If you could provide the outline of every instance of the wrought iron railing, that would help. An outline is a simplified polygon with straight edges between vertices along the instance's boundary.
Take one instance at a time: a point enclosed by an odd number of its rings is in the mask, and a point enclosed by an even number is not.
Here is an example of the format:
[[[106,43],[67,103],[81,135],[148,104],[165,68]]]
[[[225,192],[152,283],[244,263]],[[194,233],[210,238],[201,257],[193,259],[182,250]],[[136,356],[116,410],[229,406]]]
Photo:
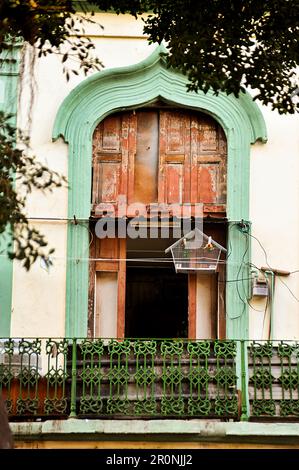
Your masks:
[[[250,414],[253,419],[280,417],[281,419],[290,418],[299,418],[299,343],[291,341],[253,342],[248,346],[248,386],[250,409]]]
[[[294,419],[299,418],[299,344],[294,342],[280,342],[230,341],[163,339],[124,340],[84,339],[38,339],[0,339],[0,392],[4,398],[11,419],[43,419],[51,417],[74,417],[105,418],[109,417],[156,418],[161,417],[174,418],[245,419],[265,420],[269,418]]]

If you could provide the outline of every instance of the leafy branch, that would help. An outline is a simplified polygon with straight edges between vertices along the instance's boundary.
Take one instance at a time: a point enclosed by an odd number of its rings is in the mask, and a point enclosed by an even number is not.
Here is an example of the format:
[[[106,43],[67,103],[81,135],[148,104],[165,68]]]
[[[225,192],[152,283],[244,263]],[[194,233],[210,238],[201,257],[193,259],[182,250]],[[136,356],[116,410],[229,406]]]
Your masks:
[[[0,235],[3,243],[5,240],[5,234],[9,231],[11,235],[11,240],[8,247],[8,258],[22,260],[24,266],[28,271],[32,264],[40,257],[49,265],[49,257],[54,251],[54,249],[45,250],[47,243],[44,236],[35,228],[30,226],[29,222],[25,213],[25,204],[27,196],[35,189],[43,191],[51,191],[56,188],[66,184],[66,179],[45,166],[30,154],[29,142],[27,137],[19,133],[18,138],[18,144],[15,145],[17,137],[17,130],[10,123],[13,116],[0,111]]]
[[[60,55],[64,66],[63,70],[68,81],[71,73],[78,75],[78,68],[73,68],[66,66],[65,62],[69,59],[75,59],[80,69],[86,76],[89,72],[98,71],[104,66],[95,53],[95,45],[86,35],[85,24],[94,24],[101,29],[104,27],[92,19],[93,13],[84,16],[77,12],[73,2],[68,0],[0,0],[0,53],[6,50],[10,50],[14,47],[15,39],[19,38],[28,43],[36,49],[38,58],[52,54]]]
[[[144,32],[152,43],[165,41],[168,45],[169,54],[166,59],[169,66],[179,70],[189,78],[188,89],[196,92],[200,90],[206,93],[210,90],[216,94],[222,92],[238,96],[249,87],[262,104],[267,105],[281,114],[294,113],[299,110],[299,103],[292,99],[299,85],[298,75],[299,55],[299,0],[273,0],[269,1],[253,0],[244,1],[236,0],[152,0],[99,0],[92,3],[106,10],[113,8],[118,13],[129,12],[136,17],[145,12],[150,12],[144,18]]]

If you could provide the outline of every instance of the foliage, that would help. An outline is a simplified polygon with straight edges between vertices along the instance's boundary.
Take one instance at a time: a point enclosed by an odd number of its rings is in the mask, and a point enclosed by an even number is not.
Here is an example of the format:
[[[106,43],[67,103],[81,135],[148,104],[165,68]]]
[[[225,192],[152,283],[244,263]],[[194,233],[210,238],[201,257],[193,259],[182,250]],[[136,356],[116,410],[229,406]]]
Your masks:
[[[144,32],[148,35],[150,43],[166,41],[169,49],[168,64],[186,74],[190,81],[189,90],[233,93],[237,96],[248,87],[256,91],[255,98],[281,113],[294,113],[299,106],[292,97],[298,86],[295,70],[299,63],[299,0],[196,0],[114,0],[73,1],[69,0],[0,0],[0,53],[5,44],[5,38],[9,35],[14,37],[20,36],[39,49],[40,55],[56,52],[61,52],[63,63],[70,57],[77,57],[84,72],[100,68],[102,64],[93,54],[94,46],[88,38],[84,37],[83,18],[75,10],[89,10],[96,7],[105,10],[113,9],[118,13],[128,12],[136,17],[145,12],[149,12],[144,19]],[[65,51],[66,43],[70,48]],[[87,21],[92,21],[90,14]]]
[[[9,122],[13,116],[0,111],[0,225],[0,234],[4,234],[7,229],[12,235],[12,241],[10,242],[8,254],[10,258],[15,258],[23,261],[23,266],[28,270],[38,257],[41,257],[48,265],[49,261],[49,256],[54,250],[44,251],[47,243],[44,237],[37,229],[30,227],[29,222],[24,212],[26,197],[31,193],[34,188],[42,191],[49,190],[62,185],[66,180],[57,173],[50,170],[35,159],[35,157],[30,155],[30,150],[28,146],[28,139],[24,136],[20,135],[18,139],[19,143],[17,147],[15,144],[16,138],[16,130]]]
[[[158,42],[167,41],[169,50],[168,64],[186,74],[190,81],[189,90],[206,92],[210,89],[217,94],[221,91],[238,95],[248,87],[256,91],[255,97],[265,105],[269,105],[280,113],[294,113],[299,107],[292,97],[298,86],[295,69],[299,64],[299,0],[246,0],[199,0],[195,2],[191,0],[112,0],[92,1],[103,9],[114,8],[119,14],[127,11],[136,16],[150,9],[151,13],[145,20],[144,32],[149,36],[149,42]]]
[[[47,265],[51,262],[49,256],[55,250],[46,248],[47,242],[44,236],[36,229],[30,225],[25,212],[25,203],[27,195],[35,188],[43,191],[50,190],[63,184],[66,180],[40,163],[30,154],[29,139],[25,136],[12,125],[13,116],[1,111],[0,116],[0,228],[1,244],[7,239],[9,257],[21,260],[25,269],[29,270],[31,266],[38,258],[42,258]],[[13,48],[22,40],[34,46],[38,57],[53,53],[60,54],[67,80],[71,73],[78,74],[78,67],[85,75],[90,71],[99,69],[102,65],[99,59],[93,55],[94,45],[89,38],[84,36],[84,20],[82,16],[76,14],[71,0],[0,0],[0,63],[11,60]],[[67,59],[75,59],[78,65],[70,67],[66,65]],[[17,138],[19,145],[15,146]],[[27,122],[31,121],[30,115]],[[93,22],[90,17],[88,21]]]
[[[0,54],[3,50],[10,49],[13,45],[14,39],[20,37],[37,49],[39,57],[54,53],[61,55],[62,61],[64,64],[68,58],[74,58],[81,69],[86,75],[89,71],[98,70],[102,67],[102,63],[94,54],[95,47],[89,37],[85,37],[84,22],[88,22],[93,23],[91,16],[84,17],[76,12],[73,2],[69,0],[0,0]],[[64,70],[68,80],[70,73],[78,74],[77,68],[67,68],[65,65]],[[100,29],[103,26],[98,25]]]

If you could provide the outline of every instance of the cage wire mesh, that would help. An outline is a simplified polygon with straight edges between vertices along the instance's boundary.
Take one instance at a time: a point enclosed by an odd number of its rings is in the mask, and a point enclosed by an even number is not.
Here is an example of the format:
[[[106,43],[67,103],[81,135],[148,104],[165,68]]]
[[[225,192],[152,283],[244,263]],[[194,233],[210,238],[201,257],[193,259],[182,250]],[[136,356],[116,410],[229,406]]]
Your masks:
[[[220,245],[214,240],[196,228],[187,234],[164,251],[167,252],[171,252],[176,272],[179,273],[202,273],[212,273],[216,271],[222,252],[226,252],[226,249]]]

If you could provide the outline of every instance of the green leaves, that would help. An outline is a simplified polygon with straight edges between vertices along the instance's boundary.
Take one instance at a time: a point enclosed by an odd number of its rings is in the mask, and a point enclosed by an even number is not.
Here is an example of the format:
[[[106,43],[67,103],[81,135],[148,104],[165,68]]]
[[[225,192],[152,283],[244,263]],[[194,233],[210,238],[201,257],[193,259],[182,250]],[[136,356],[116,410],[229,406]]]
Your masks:
[[[216,94],[223,92],[237,96],[247,88],[251,89],[257,98],[265,105],[269,105],[280,113],[293,113],[299,109],[292,95],[298,86],[298,76],[295,71],[299,63],[299,0],[273,0],[265,2],[254,0],[243,2],[239,0],[199,0],[195,2],[191,0],[137,1],[133,2],[121,0],[103,1],[99,0],[92,2],[101,8],[114,8],[118,13],[128,11],[135,16],[140,13],[149,10],[154,13],[144,18],[144,33],[148,35],[150,43],[166,41],[169,48],[168,65],[179,70],[189,78],[190,82],[187,90],[194,91],[202,90],[206,93],[210,90]]]
[[[16,259],[21,260],[25,269],[29,270],[31,266],[38,258],[42,258],[46,263],[50,263],[49,256],[53,253],[53,249],[44,251],[47,246],[47,242],[44,236],[35,228],[30,226],[29,222],[25,213],[25,203],[27,196],[34,188],[42,191],[51,190],[66,184],[66,179],[37,161],[30,153],[28,138],[18,131],[18,145],[15,146],[17,130],[9,123],[13,115],[7,115],[0,110],[0,247],[7,227],[12,235],[12,241],[9,247],[8,256],[12,259]]]
[[[143,17],[144,33],[148,35],[150,43],[166,41],[170,52],[168,59],[168,65],[179,70],[190,79],[189,90],[232,93],[237,97],[246,87],[252,89],[256,97],[265,105],[269,105],[280,113],[294,113],[299,106],[291,95],[298,86],[298,77],[295,70],[299,63],[299,0],[273,0],[264,2],[260,0],[249,0],[245,2],[238,0],[142,0],[93,0],[88,3],[103,10],[113,10],[117,13],[130,13],[135,17],[145,12],[150,13]],[[21,36],[31,44],[39,48],[39,57],[54,52],[61,54],[63,64],[69,63],[68,59],[79,62],[79,68],[84,74],[100,69],[102,65],[95,53],[94,45],[85,37],[84,26],[86,18],[75,12],[76,3],[69,0],[59,0],[21,1],[1,0],[0,5],[0,52],[8,46],[4,39],[9,35],[13,37]],[[68,80],[71,73],[78,74],[78,67],[64,66],[65,74]],[[96,22],[89,16],[88,22]],[[67,43],[70,47],[66,51]]]
[[[86,37],[84,28],[86,23],[96,23],[89,17],[84,17],[80,14],[77,14],[74,6],[75,2],[68,0],[55,0],[23,1],[0,0],[0,53],[5,50],[12,47],[11,43],[16,38],[20,37],[27,42],[36,48],[38,59],[52,53],[60,55],[63,65],[70,58],[69,65],[63,69],[68,80],[71,73],[78,74],[78,68],[86,75],[89,71],[96,71],[102,69],[102,62],[96,57],[94,44]],[[101,29],[102,25],[96,24]]]

